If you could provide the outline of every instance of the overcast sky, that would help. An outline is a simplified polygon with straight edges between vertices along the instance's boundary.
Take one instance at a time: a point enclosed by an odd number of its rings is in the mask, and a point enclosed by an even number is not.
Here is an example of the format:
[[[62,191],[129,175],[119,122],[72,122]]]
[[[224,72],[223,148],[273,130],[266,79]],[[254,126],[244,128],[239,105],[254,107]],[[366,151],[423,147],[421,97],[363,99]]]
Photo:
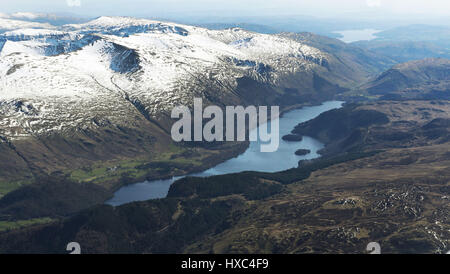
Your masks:
[[[420,14],[424,16],[450,16],[450,0],[445,0],[0,0],[0,13],[9,13],[21,11],[50,13],[55,12],[66,12],[89,16],[110,15],[143,16],[164,16],[176,14],[199,15],[203,16],[216,14],[225,15],[247,15],[251,16],[258,15],[311,15],[321,17],[334,17],[351,12],[357,12],[379,14],[410,14]]]

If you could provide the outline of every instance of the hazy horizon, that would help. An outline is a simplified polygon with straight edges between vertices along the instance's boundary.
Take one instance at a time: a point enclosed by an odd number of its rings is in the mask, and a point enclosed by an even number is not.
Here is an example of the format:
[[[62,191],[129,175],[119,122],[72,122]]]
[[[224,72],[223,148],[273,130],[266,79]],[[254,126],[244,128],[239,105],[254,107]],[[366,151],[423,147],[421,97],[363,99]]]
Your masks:
[[[239,1],[235,0],[194,0],[190,1],[174,0],[153,0],[149,1],[137,0],[118,0],[114,1],[98,0],[43,0],[39,1],[25,0],[0,0],[0,13],[30,12],[41,13],[70,13],[78,16],[93,17],[104,15],[119,16],[156,17],[178,18],[183,17],[241,17],[297,15],[302,16],[311,16],[319,18],[338,18],[352,20],[359,20],[363,19],[370,20],[384,19],[393,20],[428,20],[447,19],[450,15],[450,2],[442,0],[430,0],[426,2],[415,0],[345,0],[341,1],[329,0],[271,0],[262,2],[254,0]]]

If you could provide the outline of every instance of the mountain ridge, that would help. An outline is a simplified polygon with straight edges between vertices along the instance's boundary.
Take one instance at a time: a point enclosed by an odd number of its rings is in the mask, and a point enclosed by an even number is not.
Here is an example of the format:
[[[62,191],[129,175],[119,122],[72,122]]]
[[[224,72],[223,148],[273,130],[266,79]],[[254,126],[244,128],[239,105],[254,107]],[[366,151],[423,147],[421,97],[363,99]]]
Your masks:
[[[389,60],[377,58],[365,50],[358,50],[356,56],[352,55],[355,48],[331,39],[319,36],[305,35],[301,38],[284,34],[276,35],[262,34],[238,28],[215,30],[168,22],[128,17],[100,17],[85,23],[46,27],[39,24],[30,29],[25,21],[0,34],[0,146],[8,160],[1,161],[0,183],[8,187],[0,188],[0,196],[44,176],[55,174],[80,182],[96,182],[111,190],[126,182],[178,175],[208,167],[227,157],[235,156],[243,150],[242,144],[215,144],[188,146],[172,143],[169,132],[173,121],[170,117],[171,108],[181,104],[192,107],[193,97],[202,97],[205,105],[279,105],[282,110],[303,105],[319,103],[333,98],[387,66]],[[162,168],[143,170],[150,163]],[[182,155],[198,155],[186,165],[189,157]],[[332,49],[334,44],[338,44],[339,52]],[[216,154],[220,147],[223,153]]]

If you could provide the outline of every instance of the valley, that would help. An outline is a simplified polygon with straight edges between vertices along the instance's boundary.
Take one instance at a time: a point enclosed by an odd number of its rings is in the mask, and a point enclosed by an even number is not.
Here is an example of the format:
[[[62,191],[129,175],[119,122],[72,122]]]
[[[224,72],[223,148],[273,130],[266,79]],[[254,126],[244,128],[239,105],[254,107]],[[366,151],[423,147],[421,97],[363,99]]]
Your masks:
[[[375,40],[351,43],[307,32],[297,33],[279,32],[256,25],[249,27],[266,30],[261,34],[240,28],[209,28],[148,19],[104,16],[74,23],[50,24],[0,16],[0,253],[66,253],[65,245],[74,241],[80,243],[84,253],[203,253],[221,254],[320,253],[365,253],[368,242],[379,242],[384,253],[445,253],[450,248],[450,168],[450,144],[449,61],[441,43],[433,40],[427,27],[413,26],[418,35],[411,41],[402,35],[408,27],[379,32]],[[183,105],[193,109],[193,97],[202,98],[205,106],[216,105],[223,109],[229,105],[278,106],[288,122],[282,128],[280,153],[266,156],[254,152],[259,143],[239,142],[173,142],[170,131],[174,120],[169,117],[173,107]],[[437,29],[439,35],[448,29]]]

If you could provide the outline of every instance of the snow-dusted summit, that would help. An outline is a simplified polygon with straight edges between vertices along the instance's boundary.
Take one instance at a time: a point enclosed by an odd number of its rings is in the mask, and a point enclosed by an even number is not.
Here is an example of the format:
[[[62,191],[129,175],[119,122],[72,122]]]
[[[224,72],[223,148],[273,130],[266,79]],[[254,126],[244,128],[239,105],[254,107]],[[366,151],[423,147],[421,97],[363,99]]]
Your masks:
[[[147,119],[158,120],[178,104],[191,104],[193,96],[203,96],[211,102],[242,102],[243,95],[238,91],[241,79],[267,86],[275,87],[286,86],[285,82],[295,74],[311,74],[316,70],[324,70],[327,64],[328,55],[315,48],[281,36],[255,33],[241,29],[213,30],[178,24],[125,17],[101,17],[84,24],[74,24],[57,27],[46,24],[0,18],[0,111],[0,134],[3,140],[13,140],[56,133],[61,133],[98,126],[93,121],[99,117],[111,123],[127,125],[133,122],[135,115],[144,115]]]

